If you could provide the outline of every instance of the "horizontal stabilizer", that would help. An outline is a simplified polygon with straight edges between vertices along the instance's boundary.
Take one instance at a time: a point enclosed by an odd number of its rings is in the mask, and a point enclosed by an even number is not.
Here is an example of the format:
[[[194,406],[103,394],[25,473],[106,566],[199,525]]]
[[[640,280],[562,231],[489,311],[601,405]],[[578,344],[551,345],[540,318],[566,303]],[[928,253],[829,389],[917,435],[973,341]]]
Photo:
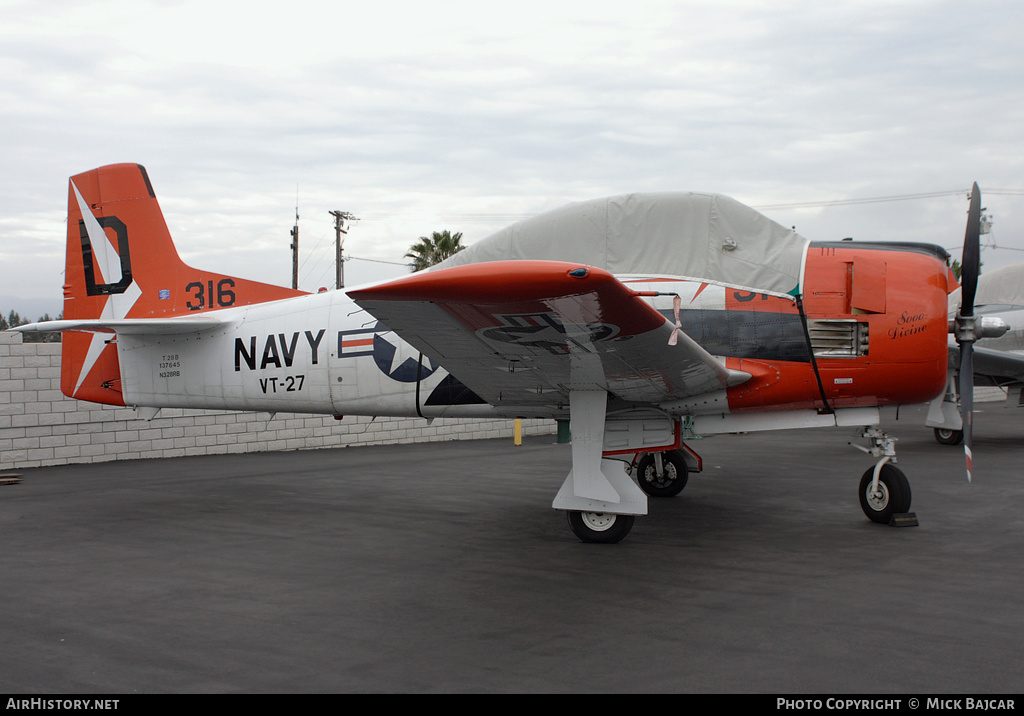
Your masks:
[[[225,320],[208,314],[201,316],[191,316],[163,319],[140,318],[136,319],[78,319],[49,321],[27,324],[10,329],[24,333],[37,333],[67,331],[95,333],[120,333],[126,335],[164,335],[194,333],[216,328],[225,324]]]

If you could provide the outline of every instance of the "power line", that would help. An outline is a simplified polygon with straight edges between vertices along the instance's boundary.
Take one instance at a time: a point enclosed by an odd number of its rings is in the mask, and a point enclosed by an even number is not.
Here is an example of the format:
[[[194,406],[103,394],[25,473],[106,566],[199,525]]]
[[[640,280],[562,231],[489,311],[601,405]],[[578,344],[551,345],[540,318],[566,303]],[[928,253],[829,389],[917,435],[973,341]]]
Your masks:
[[[359,257],[351,256],[351,255],[346,258],[346,260],[358,260],[365,261],[388,264],[402,266],[408,266],[409,264],[405,262],[399,262]]]
[[[826,200],[758,205],[751,207],[759,210],[824,207],[907,201],[954,196],[967,196],[970,192],[969,188],[955,190],[859,198]],[[449,221],[480,222],[505,221],[516,221],[535,216],[535,213],[519,214],[473,213],[471,214],[446,214],[437,216],[440,220]],[[364,214],[364,219],[379,220],[401,218],[411,218],[418,215],[403,213]],[[999,195],[1024,196],[1024,189],[994,189],[983,189],[984,195]]]
[[[333,262],[327,261],[331,256],[322,251],[316,262],[312,265],[310,269],[304,271],[301,285],[307,285],[314,282],[317,285],[321,285],[328,272],[334,269]],[[311,277],[317,274],[317,279],[313,282]],[[320,269],[326,262],[326,268]]]
[[[303,269],[311,257],[315,255],[320,246],[327,234],[325,231],[321,236],[317,243],[312,250],[308,253],[306,258],[302,262],[300,266],[300,271]],[[314,264],[314,269],[316,266]]]
[[[939,192],[934,192],[918,194],[900,195],[854,199],[833,200],[812,202],[803,202],[782,204],[762,205],[751,207],[759,210],[776,209],[807,208],[837,206],[904,201],[970,194],[968,189]]]
[[[437,220],[448,222],[464,222],[468,223],[479,222],[489,223],[497,221],[503,221],[510,222],[517,221],[535,216],[537,212],[532,213],[512,214],[441,214],[436,216]],[[400,213],[363,214],[361,218],[365,220],[376,221],[395,219],[423,219],[423,214],[399,212]]]
[[[917,200],[950,196],[967,196],[971,191],[967,188],[963,189],[921,193],[870,197],[756,205],[751,207],[760,210],[775,209],[808,208],[866,204]],[[436,216],[437,220],[455,222],[474,222],[517,221],[535,216],[537,212],[530,213],[474,213],[440,214]],[[377,221],[395,219],[423,219],[422,214],[402,212],[386,212],[382,213],[362,213],[362,220]],[[983,195],[997,195],[1024,196],[1024,189],[982,189]]]

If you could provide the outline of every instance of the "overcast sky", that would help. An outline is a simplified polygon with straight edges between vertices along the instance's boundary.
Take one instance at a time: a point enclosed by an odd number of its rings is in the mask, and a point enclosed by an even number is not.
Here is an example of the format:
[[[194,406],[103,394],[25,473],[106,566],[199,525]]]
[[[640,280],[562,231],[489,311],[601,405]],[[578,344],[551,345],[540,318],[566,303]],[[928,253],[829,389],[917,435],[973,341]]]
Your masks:
[[[476,2],[289,2],[0,0],[0,296],[51,297],[60,311],[68,176],[102,165],[130,161],[146,166],[179,251],[189,264],[201,268],[284,285],[291,284],[290,230],[298,201],[303,289],[333,285],[333,208],[358,215],[345,243],[347,286],[406,273],[402,256],[417,237],[448,228],[471,243],[513,221],[573,201],[636,191],[709,191],[730,195],[811,239],[927,241],[951,248],[962,244],[969,186],[977,180],[994,223],[981,259],[988,268],[1024,259],[1024,2],[1007,1],[654,2]],[[929,197],[850,204],[855,199]]]

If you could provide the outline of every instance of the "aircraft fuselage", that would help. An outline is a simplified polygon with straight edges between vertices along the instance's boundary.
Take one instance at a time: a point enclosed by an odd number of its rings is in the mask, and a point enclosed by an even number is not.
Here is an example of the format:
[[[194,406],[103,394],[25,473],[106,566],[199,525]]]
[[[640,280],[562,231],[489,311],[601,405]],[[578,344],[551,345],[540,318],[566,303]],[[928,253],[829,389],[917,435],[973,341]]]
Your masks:
[[[808,254],[802,318],[798,304],[789,298],[699,282],[643,277],[619,277],[632,290],[664,294],[645,299],[668,318],[672,318],[672,293],[681,296],[680,323],[684,332],[734,370],[749,372],[753,378],[713,398],[671,407],[675,413],[690,414],[877,405],[927,401],[943,389],[946,378],[946,312],[947,268],[928,247],[911,248],[843,242],[835,244],[812,244]],[[425,355],[397,337],[357,305],[342,289],[252,305],[213,309],[225,323],[219,328],[201,333],[155,337],[120,335],[116,342],[122,392],[108,391],[113,402],[143,406],[330,413],[339,415],[456,416],[561,416],[550,409],[488,405]]]

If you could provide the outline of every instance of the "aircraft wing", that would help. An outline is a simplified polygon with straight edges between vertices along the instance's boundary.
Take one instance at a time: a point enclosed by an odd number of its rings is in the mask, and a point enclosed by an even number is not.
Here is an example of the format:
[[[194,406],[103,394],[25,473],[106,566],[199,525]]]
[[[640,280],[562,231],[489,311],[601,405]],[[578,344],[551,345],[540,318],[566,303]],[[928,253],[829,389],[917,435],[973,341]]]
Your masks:
[[[565,405],[571,390],[604,390],[625,401],[650,405],[720,390],[748,379],[750,374],[730,370],[684,334],[633,291],[604,270],[578,264],[550,261],[498,261],[427,271],[384,284],[348,291],[353,300],[396,334],[442,366],[483,399],[494,405]]]
[[[981,385],[987,383],[994,385],[1003,385],[1013,382],[1024,382],[1024,354],[981,347],[974,347],[973,366],[976,384]],[[952,345],[949,349],[950,353],[949,360],[958,362],[949,365],[959,366],[959,346]]]

